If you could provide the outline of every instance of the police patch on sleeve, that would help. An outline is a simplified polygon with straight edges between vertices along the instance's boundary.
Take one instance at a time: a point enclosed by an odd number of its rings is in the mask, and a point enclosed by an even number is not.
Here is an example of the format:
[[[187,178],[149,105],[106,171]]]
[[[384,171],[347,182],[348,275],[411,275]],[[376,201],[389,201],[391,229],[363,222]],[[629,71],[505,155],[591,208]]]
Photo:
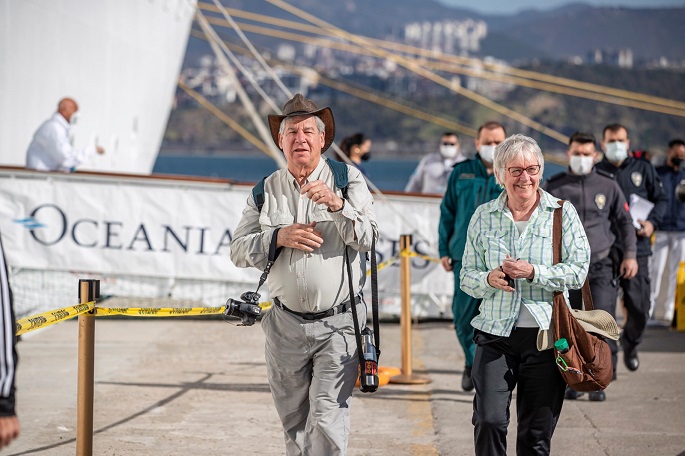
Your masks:
[[[643,180],[643,175],[639,172],[632,172],[630,178],[631,176],[631,180],[636,187],[640,187],[641,184]]]
[[[606,196],[601,193],[597,193],[599,194],[595,195],[594,201],[598,208],[601,210],[605,207],[606,201]]]

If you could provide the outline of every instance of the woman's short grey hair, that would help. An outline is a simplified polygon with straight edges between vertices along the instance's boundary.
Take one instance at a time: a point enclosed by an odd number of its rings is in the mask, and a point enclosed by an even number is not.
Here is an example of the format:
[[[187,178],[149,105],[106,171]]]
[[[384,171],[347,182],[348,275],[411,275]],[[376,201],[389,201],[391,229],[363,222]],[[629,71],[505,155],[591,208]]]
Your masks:
[[[282,136],[288,123],[294,118],[298,117],[300,116],[291,116],[283,118],[281,122],[279,128],[279,134]],[[324,133],[325,131],[325,125],[321,118],[317,116],[314,116],[319,134]]]
[[[516,134],[507,138],[495,148],[493,162],[493,166],[496,180],[500,185],[504,186],[504,178],[506,169],[513,160],[522,157],[536,161],[540,166],[540,175],[542,175],[544,168],[544,158],[541,150],[536,141],[529,137],[520,134]]]

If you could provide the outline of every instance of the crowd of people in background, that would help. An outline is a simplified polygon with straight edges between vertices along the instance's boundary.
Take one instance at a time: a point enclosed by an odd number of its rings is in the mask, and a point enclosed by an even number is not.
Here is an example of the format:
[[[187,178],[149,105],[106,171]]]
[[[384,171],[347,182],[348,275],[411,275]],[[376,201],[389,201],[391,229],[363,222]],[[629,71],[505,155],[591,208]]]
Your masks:
[[[591,254],[589,278],[595,306],[617,316],[616,302],[618,297],[625,316],[620,344],[626,368],[631,371],[639,369],[638,347],[649,319],[658,316],[669,322],[674,321],[676,276],[680,262],[685,261],[685,168],[685,142],[679,138],[669,142],[665,165],[655,168],[650,161],[651,155],[647,150],[631,151],[628,127],[616,123],[605,126],[599,143],[592,133],[578,131],[571,136],[567,150],[568,170],[541,181],[541,186],[554,196],[571,202],[576,208],[589,239]],[[460,141],[456,133],[448,132],[442,134],[437,151],[422,158],[406,186],[407,192],[443,194],[440,210],[438,251],[444,270],[454,273],[455,283],[452,309],[457,337],[465,353],[466,360],[462,378],[462,387],[466,392],[474,388],[471,380],[474,351],[472,320],[478,315],[482,300],[465,293],[459,279],[469,221],[479,206],[498,197],[503,189],[493,177],[493,149],[505,140],[506,130],[498,122],[487,122],[479,128],[475,144],[477,155],[472,159],[465,159],[459,152]],[[637,201],[646,201],[653,209],[642,219],[634,220],[629,208]],[[572,307],[581,307],[579,290],[569,290]],[[619,345],[611,340],[615,380]],[[602,401],[607,397],[602,390],[589,395],[589,400]],[[566,399],[575,399],[581,395],[567,389]],[[664,279],[666,292],[660,291]],[[598,145],[604,155],[599,156]]]

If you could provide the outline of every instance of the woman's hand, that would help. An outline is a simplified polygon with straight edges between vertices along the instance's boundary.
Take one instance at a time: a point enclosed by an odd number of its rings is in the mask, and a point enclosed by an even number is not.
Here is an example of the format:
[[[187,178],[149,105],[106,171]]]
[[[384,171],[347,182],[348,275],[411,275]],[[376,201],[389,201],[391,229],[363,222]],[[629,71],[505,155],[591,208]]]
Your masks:
[[[517,279],[524,278],[531,280],[534,276],[534,269],[533,265],[524,260],[517,259],[510,257],[508,254],[501,267],[504,273],[513,279]]]
[[[493,287],[505,291],[509,292],[513,292],[514,288],[509,286],[507,281],[505,277],[505,273],[501,267],[491,271],[488,275],[487,280],[488,284]]]

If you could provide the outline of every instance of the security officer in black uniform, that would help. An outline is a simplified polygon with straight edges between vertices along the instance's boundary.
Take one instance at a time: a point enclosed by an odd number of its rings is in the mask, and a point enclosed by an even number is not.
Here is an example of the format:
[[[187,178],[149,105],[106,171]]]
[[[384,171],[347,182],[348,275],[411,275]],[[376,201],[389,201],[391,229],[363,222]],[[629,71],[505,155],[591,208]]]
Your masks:
[[[571,136],[567,153],[569,161],[569,171],[556,174],[543,184],[543,188],[554,196],[571,202],[575,207],[585,229],[591,249],[591,259],[588,275],[594,307],[608,312],[615,317],[617,290],[616,280],[619,275],[627,280],[633,278],[638,270],[636,258],[636,237],[628,207],[622,191],[611,175],[603,171],[593,169],[597,154],[594,134],[577,132]],[[615,264],[610,254],[613,245],[617,238],[615,233],[619,233],[619,240],[623,253],[623,259],[620,265]],[[582,290],[570,290],[569,295],[572,307],[578,309],[582,308]],[[618,346],[615,341],[609,340],[615,373],[617,358]],[[606,397],[604,390],[589,393],[590,401],[603,401]],[[569,399],[576,399],[580,394],[568,387],[565,397]]]
[[[651,249],[650,238],[661,222],[667,208],[667,198],[663,190],[661,182],[652,164],[647,161],[629,157],[629,141],[627,128],[619,124],[611,124],[604,127],[602,146],[604,158],[595,165],[597,169],[612,173],[623,192],[626,199],[630,204],[630,197],[633,193],[655,204],[646,220],[638,220],[640,227],[637,231],[637,253],[638,273],[633,279],[621,278],[620,285],[623,291],[624,303],[628,315],[621,338],[621,343],[624,354],[624,363],[629,370],[634,371],[639,367],[637,348],[641,341],[649,317],[650,305],[650,290],[649,257],[652,253]]]

